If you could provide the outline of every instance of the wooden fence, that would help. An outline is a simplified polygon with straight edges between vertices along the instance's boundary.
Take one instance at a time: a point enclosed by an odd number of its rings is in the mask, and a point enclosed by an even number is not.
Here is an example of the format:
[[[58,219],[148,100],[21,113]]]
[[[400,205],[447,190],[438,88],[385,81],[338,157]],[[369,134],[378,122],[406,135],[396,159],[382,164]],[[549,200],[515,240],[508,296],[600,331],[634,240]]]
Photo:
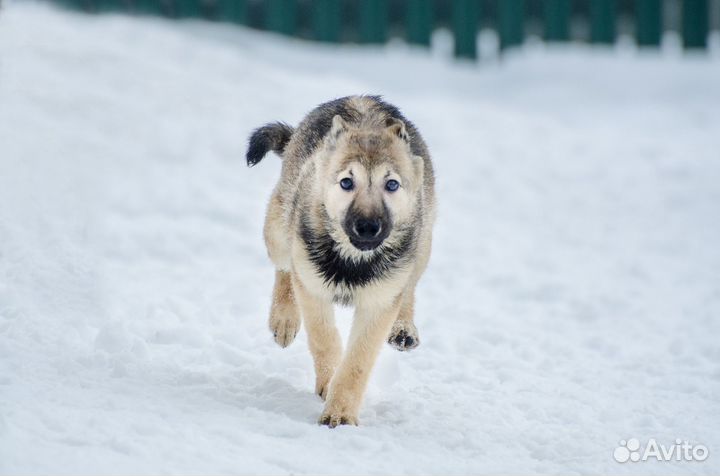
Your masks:
[[[707,48],[710,19],[710,0],[406,0],[55,0],[61,4],[90,12],[125,11],[143,14],[154,14],[174,18],[198,18],[233,23],[296,37],[326,42],[384,43],[391,37],[403,37],[410,43],[429,47],[432,33],[438,27],[450,28],[454,37],[454,52],[457,57],[477,58],[477,36],[480,28],[490,28],[496,30],[501,51],[521,44],[529,33],[551,42],[582,41],[599,44],[613,44],[617,39],[620,27],[642,47],[658,47],[668,23],[675,23],[674,29],[679,30],[684,48],[700,49]]]

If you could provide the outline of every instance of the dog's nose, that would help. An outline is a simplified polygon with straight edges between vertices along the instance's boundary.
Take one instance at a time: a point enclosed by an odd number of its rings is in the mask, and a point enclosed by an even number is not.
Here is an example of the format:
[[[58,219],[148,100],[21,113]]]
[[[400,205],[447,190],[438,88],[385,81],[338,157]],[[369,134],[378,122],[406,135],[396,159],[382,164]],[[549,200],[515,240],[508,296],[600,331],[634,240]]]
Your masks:
[[[357,236],[361,239],[365,240],[369,240],[375,238],[380,234],[382,227],[380,219],[369,219],[361,218],[354,221],[353,229]]]

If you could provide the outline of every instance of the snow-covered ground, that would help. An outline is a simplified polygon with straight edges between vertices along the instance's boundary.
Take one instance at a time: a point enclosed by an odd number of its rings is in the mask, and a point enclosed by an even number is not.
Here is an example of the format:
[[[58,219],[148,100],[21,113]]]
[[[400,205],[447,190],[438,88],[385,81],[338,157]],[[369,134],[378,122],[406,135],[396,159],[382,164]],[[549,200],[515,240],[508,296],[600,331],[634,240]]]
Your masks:
[[[720,473],[720,58],[716,52],[700,57],[581,47],[528,47],[500,63],[464,64],[397,44],[378,49],[313,45],[226,26],[119,16],[85,16],[35,4],[8,2],[0,15],[0,473],[5,474],[299,474],[674,473]],[[271,157],[253,170],[244,167],[244,149],[249,130],[270,120],[298,121],[312,106],[338,95],[379,92],[402,108],[424,133],[435,159],[440,207],[431,264],[418,290],[417,320],[423,344],[410,354],[383,349],[360,416],[362,426],[331,429],[314,424],[323,406],[313,392],[314,378],[304,332],[288,350],[275,346],[266,325],[273,271],[260,236],[265,204],[279,174],[280,161]],[[612,451],[628,437],[672,446],[677,438],[709,448],[706,462],[615,462]],[[338,319],[345,334],[352,314],[343,309]]]

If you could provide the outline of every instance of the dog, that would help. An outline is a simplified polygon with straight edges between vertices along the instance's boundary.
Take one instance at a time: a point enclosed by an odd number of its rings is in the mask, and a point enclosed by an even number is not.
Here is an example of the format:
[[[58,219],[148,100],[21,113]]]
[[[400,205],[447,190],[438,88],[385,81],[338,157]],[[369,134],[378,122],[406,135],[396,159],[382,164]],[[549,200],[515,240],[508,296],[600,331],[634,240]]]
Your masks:
[[[377,96],[349,96],[327,102],[312,110],[296,128],[280,122],[268,124],[251,133],[246,159],[249,167],[258,164],[270,150],[283,158],[281,176],[270,198],[264,228],[264,237],[269,256],[276,269],[269,324],[275,340],[282,348],[291,344],[304,321],[316,374],[315,392],[326,402],[318,423],[332,428],[345,424],[357,425],[359,410],[370,373],[384,341],[401,351],[412,350],[420,343],[413,317],[416,286],[428,263],[436,211],[433,167],[427,147],[415,126],[402,115],[399,109]],[[345,354],[334,320],[333,304],[354,305],[355,312]]]

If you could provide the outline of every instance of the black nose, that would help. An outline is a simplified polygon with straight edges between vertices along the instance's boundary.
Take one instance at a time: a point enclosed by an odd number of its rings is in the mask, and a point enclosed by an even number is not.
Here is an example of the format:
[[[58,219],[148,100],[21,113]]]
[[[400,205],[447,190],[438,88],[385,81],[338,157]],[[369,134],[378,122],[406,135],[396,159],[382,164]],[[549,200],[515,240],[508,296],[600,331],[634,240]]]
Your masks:
[[[358,238],[365,240],[370,240],[377,237],[380,233],[382,228],[381,221],[380,219],[372,219],[360,218],[355,221],[353,225],[353,229]]]

